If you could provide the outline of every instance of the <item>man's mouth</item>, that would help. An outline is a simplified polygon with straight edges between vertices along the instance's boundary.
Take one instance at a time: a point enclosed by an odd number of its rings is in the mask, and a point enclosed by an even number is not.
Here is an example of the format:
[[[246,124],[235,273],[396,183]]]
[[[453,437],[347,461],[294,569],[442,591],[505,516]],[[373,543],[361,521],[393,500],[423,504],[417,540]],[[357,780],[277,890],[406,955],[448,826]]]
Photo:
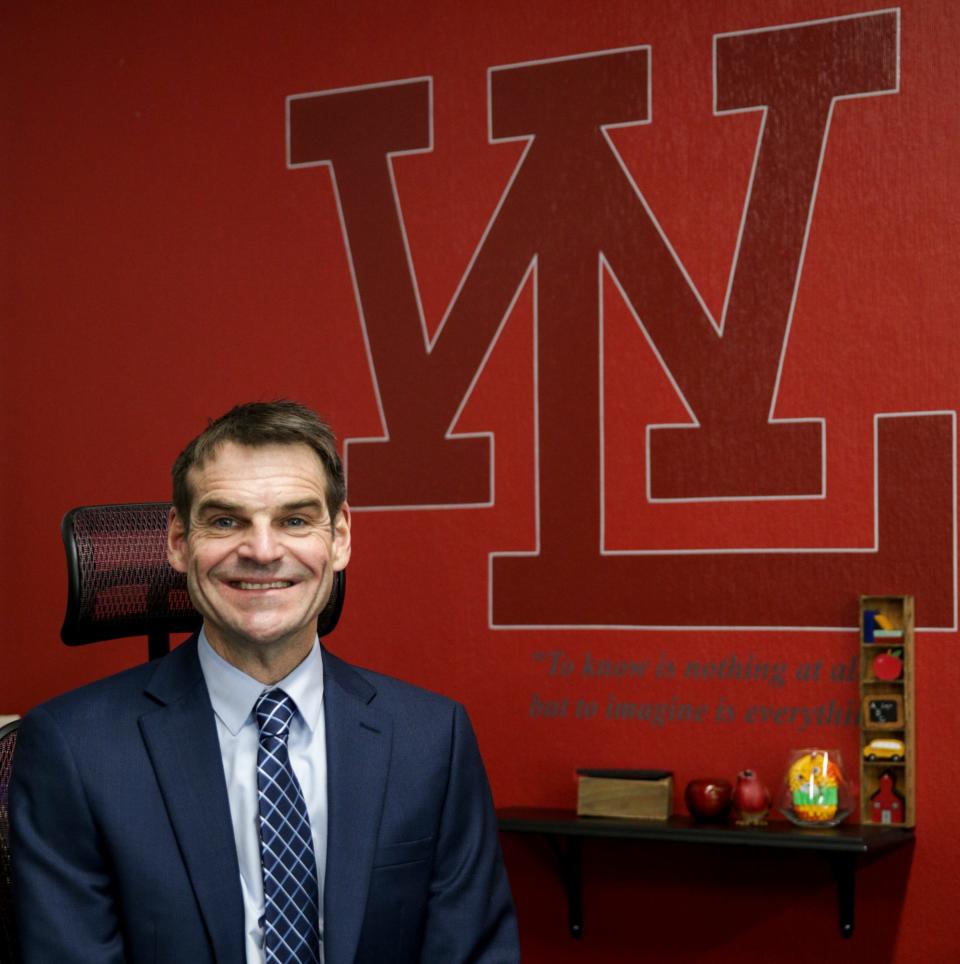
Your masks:
[[[292,586],[294,582],[285,580],[262,581],[232,580],[229,583],[233,588],[243,590],[258,590],[285,589]]]

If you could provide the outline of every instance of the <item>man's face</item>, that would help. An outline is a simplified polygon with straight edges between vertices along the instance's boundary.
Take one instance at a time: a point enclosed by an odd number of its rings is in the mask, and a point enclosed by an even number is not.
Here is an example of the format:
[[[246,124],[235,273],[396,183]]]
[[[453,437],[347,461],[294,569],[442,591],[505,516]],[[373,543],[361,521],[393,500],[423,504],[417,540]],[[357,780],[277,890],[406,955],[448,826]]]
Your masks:
[[[230,661],[266,655],[268,650],[306,653],[315,637],[317,616],[329,597],[334,572],[345,568],[350,556],[350,517],[346,504],[331,527],[325,499],[325,474],[318,456],[305,444],[248,447],[226,442],[203,467],[193,468],[188,475],[192,499],[189,533],[172,509],[168,537],[168,558],[173,568],[186,573],[191,599],[204,618],[205,631],[213,647]]]

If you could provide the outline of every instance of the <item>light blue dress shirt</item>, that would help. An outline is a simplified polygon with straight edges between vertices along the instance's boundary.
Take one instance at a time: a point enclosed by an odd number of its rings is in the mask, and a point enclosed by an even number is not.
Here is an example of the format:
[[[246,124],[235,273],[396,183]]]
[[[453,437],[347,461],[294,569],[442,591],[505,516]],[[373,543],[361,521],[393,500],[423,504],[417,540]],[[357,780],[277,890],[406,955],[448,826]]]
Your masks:
[[[264,902],[260,848],[257,779],[257,755],[260,735],[253,708],[261,693],[279,686],[292,698],[298,710],[291,723],[288,746],[291,764],[300,784],[308,809],[318,872],[320,952],[323,961],[323,901],[327,832],[327,782],[322,657],[317,639],[307,657],[284,679],[269,687],[239,670],[215,652],[201,629],[198,648],[199,659],[214,710],[238,858],[243,899],[246,958],[247,964],[264,964],[263,927]]]

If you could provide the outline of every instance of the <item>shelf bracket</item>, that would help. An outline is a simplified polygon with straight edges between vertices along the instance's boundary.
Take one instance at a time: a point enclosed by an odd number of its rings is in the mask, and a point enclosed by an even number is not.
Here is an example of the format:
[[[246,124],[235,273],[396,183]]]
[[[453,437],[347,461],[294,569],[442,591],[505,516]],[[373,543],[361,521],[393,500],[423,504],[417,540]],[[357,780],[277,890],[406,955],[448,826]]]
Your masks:
[[[854,925],[855,889],[856,867],[856,856],[851,854],[832,854],[829,859],[837,887],[837,893],[840,934],[845,938],[852,937]]]
[[[571,936],[578,939],[582,936],[583,906],[582,895],[582,839],[577,836],[566,836],[566,844],[561,844],[560,835],[550,835],[548,839],[553,850],[559,861],[561,879],[567,896],[568,924]]]

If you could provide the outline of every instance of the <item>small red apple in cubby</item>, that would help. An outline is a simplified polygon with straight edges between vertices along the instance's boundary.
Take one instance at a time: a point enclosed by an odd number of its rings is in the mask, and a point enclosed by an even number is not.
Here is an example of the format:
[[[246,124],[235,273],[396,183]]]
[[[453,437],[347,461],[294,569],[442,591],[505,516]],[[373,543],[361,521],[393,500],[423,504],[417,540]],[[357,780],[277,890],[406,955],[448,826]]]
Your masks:
[[[901,650],[883,652],[876,655],[873,661],[873,671],[876,679],[887,681],[894,681],[901,678],[903,670],[902,652]]]

